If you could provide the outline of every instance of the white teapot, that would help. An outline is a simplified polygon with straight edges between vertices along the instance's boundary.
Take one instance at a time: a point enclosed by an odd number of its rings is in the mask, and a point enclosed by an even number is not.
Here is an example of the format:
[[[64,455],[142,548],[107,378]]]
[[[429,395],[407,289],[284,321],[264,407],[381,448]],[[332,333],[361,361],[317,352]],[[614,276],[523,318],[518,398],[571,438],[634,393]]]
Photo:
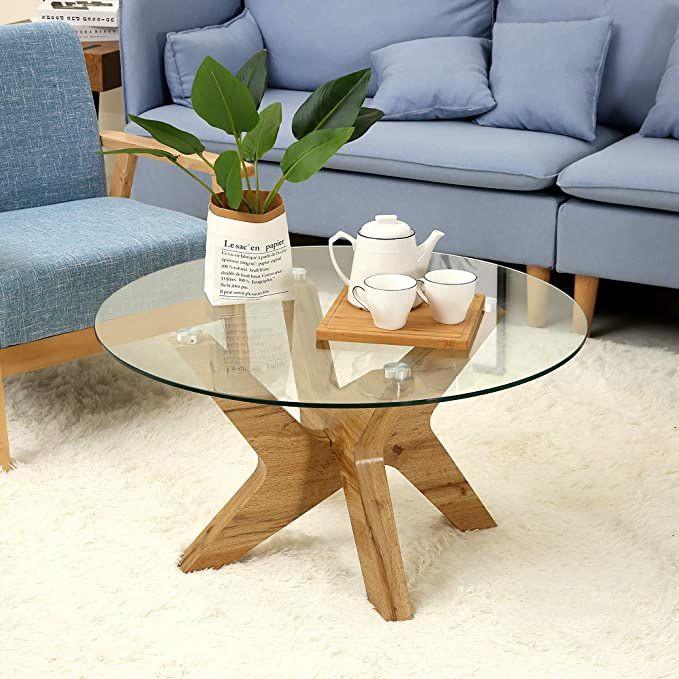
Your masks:
[[[415,232],[407,223],[398,220],[397,215],[377,215],[375,220],[364,225],[359,229],[357,239],[342,231],[337,232],[329,241],[330,256],[335,269],[342,280],[349,287],[348,298],[350,303],[357,307],[362,308],[352,292],[354,286],[363,284],[366,278],[375,274],[392,273],[409,275],[416,279],[422,277],[427,269],[431,255],[436,244],[445,233],[435,229],[422,244],[416,245]],[[336,260],[333,248],[336,241],[343,238],[350,242],[354,251],[352,270],[350,279],[342,272]],[[413,306],[417,306],[421,301],[418,295]]]

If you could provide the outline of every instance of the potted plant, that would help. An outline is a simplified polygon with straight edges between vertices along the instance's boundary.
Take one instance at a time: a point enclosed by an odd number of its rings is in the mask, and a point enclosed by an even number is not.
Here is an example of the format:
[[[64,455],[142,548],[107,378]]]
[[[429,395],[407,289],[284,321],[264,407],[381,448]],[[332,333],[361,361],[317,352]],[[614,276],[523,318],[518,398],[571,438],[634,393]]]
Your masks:
[[[289,146],[280,162],[281,175],[273,187],[266,191],[260,186],[259,160],[274,147],[282,120],[282,104],[273,103],[259,111],[267,80],[267,50],[260,50],[235,75],[213,58],[207,57],[198,69],[192,88],[192,103],[197,114],[210,125],[226,132],[235,139],[235,150],[223,151],[213,165],[205,156],[205,146],[196,136],[164,122],[129,116],[156,140],[182,154],[195,154],[205,163],[207,172],[215,175],[216,187],[212,187],[178,162],[178,156],[164,150],[129,148],[105,153],[149,154],[165,158],[176,165],[210,193],[205,273],[205,292],[213,305],[240,303],[247,300],[286,298],[290,285],[292,263],[285,207],[280,192],[285,181],[296,183],[308,180],[344,145],[360,137],[384,115],[381,111],[363,106],[371,74],[370,69],[360,70],[324,84],[309,96],[294,115],[291,128],[296,141]]]

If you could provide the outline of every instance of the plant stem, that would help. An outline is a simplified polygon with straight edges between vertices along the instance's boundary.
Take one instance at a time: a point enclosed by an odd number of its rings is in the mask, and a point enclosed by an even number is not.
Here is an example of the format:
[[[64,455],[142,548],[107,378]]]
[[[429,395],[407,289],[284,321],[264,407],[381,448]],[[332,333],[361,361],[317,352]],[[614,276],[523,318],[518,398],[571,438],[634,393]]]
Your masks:
[[[262,213],[266,213],[272,202],[280,190],[286,178],[284,173],[273,188],[269,193],[262,209]]]
[[[213,191],[206,183],[197,176],[190,171],[184,167],[176,160],[171,161],[185,173],[197,182],[207,190],[219,205],[223,208],[227,207],[222,200],[220,196]]]
[[[214,165],[205,157],[203,153],[197,155],[214,171]],[[250,213],[254,213],[252,207],[244,195],[243,200]],[[218,196],[216,196],[218,200],[222,207],[227,208],[226,207]],[[213,195],[217,195],[214,192]]]
[[[245,179],[246,185],[248,190],[252,192],[252,187],[250,181],[249,174],[248,174],[246,162],[243,155],[241,135],[239,135],[234,137],[236,143],[238,156],[241,162],[241,165]]]
[[[254,168],[254,172],[256,188],[256,203],[257,213],[261,214],[260,189],[259,174],[258,159],[255,159]]]

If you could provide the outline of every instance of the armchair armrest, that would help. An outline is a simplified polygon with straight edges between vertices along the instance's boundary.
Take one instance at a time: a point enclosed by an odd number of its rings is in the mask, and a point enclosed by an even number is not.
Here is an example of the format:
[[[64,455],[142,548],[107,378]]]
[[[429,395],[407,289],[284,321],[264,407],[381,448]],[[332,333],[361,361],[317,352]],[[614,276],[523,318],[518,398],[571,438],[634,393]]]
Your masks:
[[[216,185],[213,172],[197,155],[190,155],[180,154],[175,150],[162,144],[151,138],[118,131],[105,131],[101,133],[102,147],[107,150],[118,150],[128,148],[146,148],[152,150],[165,150],[178,157],[178,164],[191,171],[205,173],[211,176],[213,187]],[[138,156],[128,155],[120,155],[117,159],[109,193],[110,197],[130,197]],[[207,151],[202,155],[212,164],[217,160],[218,154]],[[155,160],[170,163],[168,159],[150,155],[145,157]],[[249,162],[246,166],[248,175],[253,175],[254,169]]]

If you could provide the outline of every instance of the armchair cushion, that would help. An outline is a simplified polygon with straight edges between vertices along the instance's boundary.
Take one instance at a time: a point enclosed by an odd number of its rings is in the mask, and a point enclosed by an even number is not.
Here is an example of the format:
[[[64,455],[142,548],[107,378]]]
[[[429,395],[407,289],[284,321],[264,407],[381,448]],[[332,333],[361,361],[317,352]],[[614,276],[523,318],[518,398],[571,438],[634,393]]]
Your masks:
[[[113,292],[131,281],[156,270],[205,256],[205,222],[189,216],[124,199],[96,198],[15,211],[0,213],[0,230],[3,245],[0,249],[0,348],[23,343],[92,326],[99,306]]]
[[[81,199],[104,196],[106,189],[103,159],[97,152],[100,148],[98,126],[81,46],[73,28],[60,22],[0,26],[0,212]]]
[[[191,106],[191,92],[196,73],[203,60],[209,56],[217,60],[235,74],[238,70],[254,53],[263,48],[262,34],[249,11],[245,10],[241,14],[224,24],[168,33],[165,51],[165,71],[168,85],[173,101],[179,105]]]

